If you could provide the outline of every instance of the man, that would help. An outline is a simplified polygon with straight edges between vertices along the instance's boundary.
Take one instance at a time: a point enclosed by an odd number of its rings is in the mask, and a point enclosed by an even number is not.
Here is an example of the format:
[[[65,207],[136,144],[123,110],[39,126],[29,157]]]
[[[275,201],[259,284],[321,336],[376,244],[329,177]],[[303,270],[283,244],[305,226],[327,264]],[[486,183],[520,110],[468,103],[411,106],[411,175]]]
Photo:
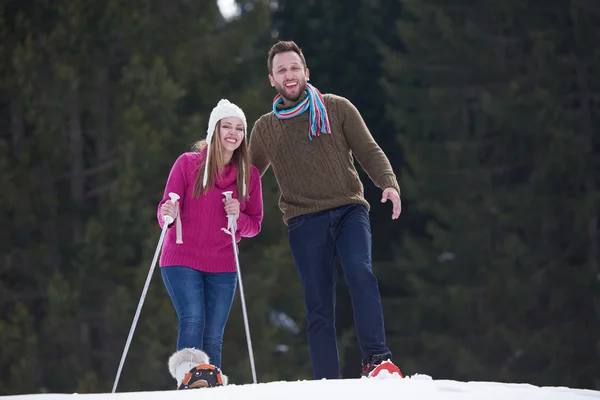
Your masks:
[[[359,345],[363,355],[361,376],[372,376],[383,369],[402,374],[391,361],[391,353],[386,345],[382,307],[377,279],[372,272],[371,257],[371,238],[368,202],[364,199],[364,189],[353,163],[355,157],[375,184],[383,190],[382,203],[390,200],[393,204],[392,218],[397,220],[401,211],[400,191],[395,175],[387,158],[371,135],[357,109],[345,98],[331,94],[322,95],[316,88],[308,83],[309,73],[303,53],[296,43],[280,41],[271,48],[268,57],[269,81],[279,93],[274,99],[273,110],[256,120],[250,139],[251,162],[259,169],[261,177],[272,164],[280,192],[279,205],[288,228],[290,248],[303,286],[305,304],[307,311],[307,334],[314,379],[340,379],[340,370],[335,327],[335,260],[340,262],[350,290]]]

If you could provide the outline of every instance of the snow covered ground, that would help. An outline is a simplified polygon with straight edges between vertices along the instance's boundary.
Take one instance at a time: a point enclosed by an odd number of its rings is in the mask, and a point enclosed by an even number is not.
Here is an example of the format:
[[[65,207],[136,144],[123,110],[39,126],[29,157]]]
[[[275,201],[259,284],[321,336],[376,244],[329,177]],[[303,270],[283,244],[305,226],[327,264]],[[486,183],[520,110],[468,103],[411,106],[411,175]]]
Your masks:
[[[495,400],[500,399],[523,400],[586,400],[600,399],[600,391],[585,390],[560,387],[539,387],[527,384],[521,384],[486,382],[462,382],[447,380],[436,380],[426,375],[414,375],[404,379],[389,376],[375,379],[356,379],[260,383],[255,385],[251,384],[239,385],[234,384],[224,387],[178,391],[133,392],[110,394],[45,394],[10,396],[2,397],[11,400],[104,400],[108,399],[121,400],[168,400],[173,399],[182,400],[186,399],[235,400],[350,400],[391,399],[406,400],[416,399],[421,400]]]

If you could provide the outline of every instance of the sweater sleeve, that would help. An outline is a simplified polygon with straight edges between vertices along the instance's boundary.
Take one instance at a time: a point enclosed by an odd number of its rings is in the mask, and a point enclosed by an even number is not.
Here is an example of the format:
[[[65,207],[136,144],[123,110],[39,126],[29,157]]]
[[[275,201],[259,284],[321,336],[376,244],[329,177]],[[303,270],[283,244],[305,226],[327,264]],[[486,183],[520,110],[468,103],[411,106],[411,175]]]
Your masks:
[[[255,237],[260,231],[263,218],[263,204],[261,179],[259,171],[255,166],[251,166],[250,183],[249,187],[247,205],[243,213],[241,211],[237,221],[237,233],[239,233],[240,237]]]
[[[165,188],[162,200],[159,202],[157,212],[157,217],[161,230],[164,226],[164,222],[161,213],[161,207],[166,201],[170,201],[169,193],[173,192],[180,196],[179,205],[179,212],[183,212],[183,201],[187,185],[186,176],[187,164],[188,160],[185,154],[181,154],[175,162],[171,169]]]
[[[261,177],[264,174],[270,165],[270,163],[265,145],[263,139],[261,135],[261,125],[265,125],[261,123],[263,116],[254,124],[250,137],[249,144],[249,151],[251,159],[251,164],[256,166]]]
[[[372,136],[362,117],[356,107],[347,99],[342,97],[338,97],[338,111],[341,113],[343,132],[352,152],[362,167],[369,177],[379,188],[383,190],[389,187],[396,189],[400,195],[400,189],[395,174],[387,157]]]

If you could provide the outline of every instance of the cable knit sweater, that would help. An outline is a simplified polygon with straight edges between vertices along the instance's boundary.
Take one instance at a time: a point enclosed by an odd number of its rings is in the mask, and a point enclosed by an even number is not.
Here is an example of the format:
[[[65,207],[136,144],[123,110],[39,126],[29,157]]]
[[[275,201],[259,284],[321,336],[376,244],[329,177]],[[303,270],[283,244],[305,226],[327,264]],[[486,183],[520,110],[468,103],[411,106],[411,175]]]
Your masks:
[[[171,169],[165,189],[163,198],[158,205],[157,216],[161,229],[164,225],[161,213],[161,205],[169,199],[169,193],[174,192],[180,196],[179,205],[182,228],[182,244],[176,244],[176,223],[171,224],[165,236],[159,265],[163,267],[168,266],[185,266],[205,272],[235,272],[236,268],[231,236],[220,228],[227,228],[227,216],[225,212],[222,191],[233,191],[232,198],[238,198],[236,179],[236,167],[232,165],[225,166],[223,173],[213,189],[205,195],[195,198],[193,192],[199,164],[205,159],[206,150],[199,153],[191,152],[182,154],[176,161]],[[263,217],[263,206],[261,181],[257,168],[252,165],[248,193],[248,199],[240,204],[240,214],[237,221],[236,242],[240,241],[241,237],[253,237],[259,233]]]
[[[400,189],[395,175],[388,159],[373,138],[356,107],[348,99],[332,94],[324,94],[324,100],[327,108],[332,133],[314,137],[311,141],[308,136],[309,122],[309,111],[290,119],[279,119],[272,111],[259,118],[254,125],[250,139],[250,149],[252,162],[258,169],[262,177],[271,164],[280,189],[279,204],[285,224],[292,217],[355,203],[370,207],[364,196],[364,189],[354,165],[354,156],[373,182],[382,190],[389,187],[395,188],[400,194]],[[303,100],[305,93],[297,103]]]

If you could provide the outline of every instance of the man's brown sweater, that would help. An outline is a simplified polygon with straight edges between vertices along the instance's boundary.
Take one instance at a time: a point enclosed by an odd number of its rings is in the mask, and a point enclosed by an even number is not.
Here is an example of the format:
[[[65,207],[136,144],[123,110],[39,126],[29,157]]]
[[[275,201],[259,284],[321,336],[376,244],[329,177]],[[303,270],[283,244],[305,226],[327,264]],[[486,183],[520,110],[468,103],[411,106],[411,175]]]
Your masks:
[[[364,189],[354,165],[354,156],[375,184],[382,190],[389,187],[395,188],[400,193],[399,185],[388,159],[373,138],[357,109],[348,99],[332,94],[324,94],[324,100],[328,111],[331,133],[309,138],[309,110],[291,119],[280,119],[272,111],[259,118],[253,127],[250,139],[251,162],[257,167],[262,177],[271,164],[280,189],[279,207],[283,213],[283,219],[285,223],[292,217],[356,203],[370,207],[364,196]],[[304,100],[305,94],[298,101]]]

